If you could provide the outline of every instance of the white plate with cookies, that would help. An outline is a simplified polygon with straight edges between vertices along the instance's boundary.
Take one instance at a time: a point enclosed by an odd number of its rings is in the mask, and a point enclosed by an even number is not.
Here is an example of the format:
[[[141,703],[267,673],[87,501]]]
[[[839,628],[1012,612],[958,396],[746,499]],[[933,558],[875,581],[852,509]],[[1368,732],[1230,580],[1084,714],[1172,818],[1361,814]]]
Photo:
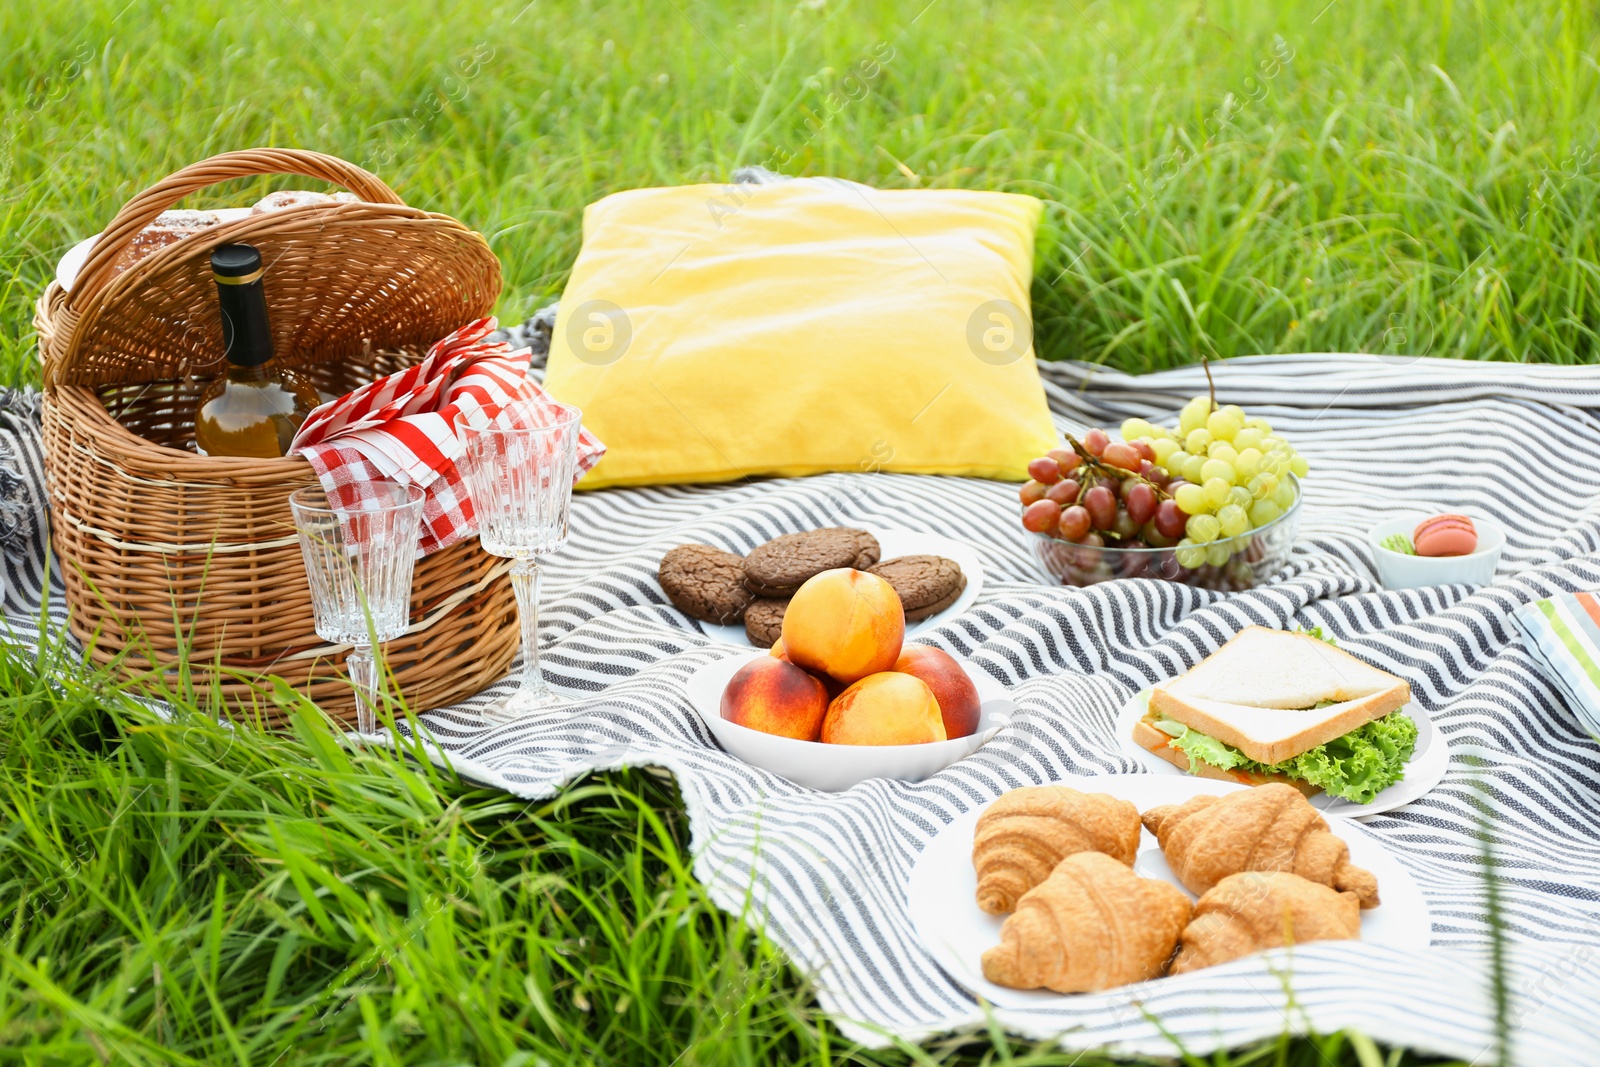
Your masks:
[[[960,984],[991,1003],[1003,1007],[1038,1008],[1072,995],[1045,989],[1012,989],[985,979],[981,963],[984,952],[1001,943],[1001,929],[1006,916],[988,914],[977,903],[978,880],[973,861],[974,834],[987,804],[956,819],[939,832],[918,857],[907,886],[907,907],[916,934],[938,964]],[[1380,904],[1360,911],[1360,941],[1416,951],[1430,944],[1431,923],[1425,899],[1412,876],[1376,835],[1351,820],[1337,819],[1328,821],[1329,830],[1348,845],[1350,862],[1371,872],[1376,877]],[[1057,783],[1085,793],[1103,793],[1132,803],[1141,814],[1160,805],[1180,804],[1199,794],[1222,796],[1252,788],[1214,780],[1141,774],[1067,777]],[[1166,882],[1193,898],[1174,874],[1152,834],[1141,827],[1134,874]]]
[[[906,620],[906,634],[907,640],[925,630],[939,625],[964,613],[977,601],[984,585],[984,570],[978,553],[969,544],[936,534],[899,529],[868,527],[868,531],[877,539],[880,547],[880,562],[911,555],[935,555],[954,561],[959,565],[966,584],[954,602],[938,613],[921,620]],[[719,624],[697,619],[697,624],[706,635],[714,639],[738,646],[755,647],[742,624]]]

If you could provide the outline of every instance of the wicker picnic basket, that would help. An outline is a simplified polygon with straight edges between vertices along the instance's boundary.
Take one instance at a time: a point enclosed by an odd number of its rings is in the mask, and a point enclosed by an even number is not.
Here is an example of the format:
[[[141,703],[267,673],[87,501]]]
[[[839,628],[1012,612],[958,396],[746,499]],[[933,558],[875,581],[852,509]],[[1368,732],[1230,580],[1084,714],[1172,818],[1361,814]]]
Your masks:
[[[278,359],[307,373],[325,393],[339,394],[418,359],[431,343],[490,310],[502,284],[497,260],[480,236],[450,217],[410,208],[375,175],[331,156],[294,150],[259,149],[223,154],[179,170],[129,201],[99,237],[68,291],[53,283],[36,307],[45,385],[44,432],[54,546],[66,583],[71,628],[98,660],[131,680],[161,675],[168,686],[180,682],[185,663],[201,700],[214,691],[232,709],[277,723],[266,675],[279,675],[342,720],[354,721],[355,701],[341,668],[347,649],[322,642],[314,632],[307,582],[287,503],[291,491],[316,481],[304,458],[256,459],[199,456],[192,450],[194,405],[206,383],[222,367],[221,325],[208,257],[216,245],[246,241],[262,250]],[[470,540],[417,561],[409,633],[387,645],[387,663],[412,709],[419,711],[455,702],[504,675],[517,650],[518,622],[506,567]],[[362,201],[309,204],[223,223],[155,251],[118,273],[116,257],[146,225],[186,196],[220,182],[266,175],[293,175],[335,183]]]

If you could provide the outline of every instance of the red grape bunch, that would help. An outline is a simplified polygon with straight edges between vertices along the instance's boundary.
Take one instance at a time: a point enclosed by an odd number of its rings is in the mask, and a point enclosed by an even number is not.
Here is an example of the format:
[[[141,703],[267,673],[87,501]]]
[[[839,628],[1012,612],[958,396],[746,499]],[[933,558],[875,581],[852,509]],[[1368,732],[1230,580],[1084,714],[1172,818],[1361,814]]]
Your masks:
[[[1018,493],[1024,506],[1022,522],[1025,529],[1086,546],[1131,548],[1172,547],[1184,536],[1186,519],[1167,490],[1170,480],[1167,471],[1155,463],[1156,453],[1150,441],[1113,442],[1103,429],[1090,429],[1081,442],[1069,435],[1070,449],[1057,449],[1029,463],[1030,479]]]

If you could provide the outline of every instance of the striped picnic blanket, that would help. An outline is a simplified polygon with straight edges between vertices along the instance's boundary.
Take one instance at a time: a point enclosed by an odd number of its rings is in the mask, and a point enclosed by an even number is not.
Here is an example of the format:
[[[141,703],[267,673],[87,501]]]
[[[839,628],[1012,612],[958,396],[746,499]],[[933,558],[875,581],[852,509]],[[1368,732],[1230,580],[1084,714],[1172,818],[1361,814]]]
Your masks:
[[[1313,464],[1293,563],[1272,585],[1232,597],[1143,579],[1074,590],[1048,584],[1017,521],[1015,486],[967,479],[868,474],[577,494],[569,545],[545,568],[546,671],[581,700],[571,711],[526,724],[485,727],[476,711],[503,688],[426,718],[462,772],[529,798],[547,796],[592,769],[654,765],[676,774],[695,829],[696,871],[724,906],[739,911],[749,899],[849,1033],[881,1043],[887,1033],[916,1037],[981,1022],[985,1008],[929,958],[906,917],[905,882],[920,851],[942,826],[1011,788],[1069,774],[1136,773],[1113,733],[1113,716],[1131,692],[1187,669],[1247,624],[1320,626],[1350,652],[1404,677],[1451,747],[1450,773],[1425,799],[1364,821],[1414,875],[1432,910],[1432,948],[1415,954],[1366,943],[1317,943],[1297,949],[1286,972],[1254,959],[1117,991],[995,1013],[1007,1029],[1072,1045],[1171,1055],[1174,1039],[1194,1054],[1292,1030],[1357,1028],[1382,1041],[1492,1063],[1494,1031],[1483,849],[1492,848],[1510,949],[1510,1029],[1517,1062],[1540,1065],[1594,1063],[1600,1030],[1600,749],[1524,644],[1511,615],[1533,600],[1600,587],[1600,377],[1587,369],[1339,355],[1234,359],[1216,368],[1220,397],[1272,420]],[[696,668],[729,652],[667,604],[654,576],[665,549],[692,540],[744,551],[780,533],[832,524],[909,528],[964,539],[980,553],[988,576],[976,607],[923,637],[975,662],[1009,687],[1022,713],[980,753],[918,785],[876,779],[840,795],[809,792],[722,753],[688,707],[683,684]],[[1381,515],[1398,508],[1477,511],[1497,518],[1510,536],[1495,585],[1382,592],[1361,535]],[[1198,367],[1136,378],[1085,364],[1046,366],[1049,399],[1061,427],[1116,426],[1127,415],[1170,418],[1205,382]],[[17,626],[36,609],[43,576],[37,539],[8,557],[6,610]],[[36,493],[40,471],[30,422],[0,420]]]

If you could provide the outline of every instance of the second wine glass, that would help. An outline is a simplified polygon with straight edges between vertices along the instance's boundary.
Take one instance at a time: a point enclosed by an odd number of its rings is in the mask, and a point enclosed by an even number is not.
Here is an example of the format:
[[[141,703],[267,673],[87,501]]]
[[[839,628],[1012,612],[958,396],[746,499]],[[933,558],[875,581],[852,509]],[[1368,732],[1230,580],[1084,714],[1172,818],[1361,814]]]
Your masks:
[[[404,635],[409,623],[410,597],[425,493],[416,486],[381,482],[370,485],[355,500],[340,504],[330,500],[320,484],[294,491],[288,498],[307,573],[316,633],[327,641],[351,646],[345,667],[357,698],[357,732],[372,735],[378,727],[379,680],[374,647]]]
[[[499,717],[514,718],[560,706],[564,701],[547,688],[540,669],[538,643],[538,613],[540,574],[537,558],[557,550],[566,540],[582,413],[576,407],[526,400],[507,405],[492,419],[477,411],[457,414],[455,430],[465,449],[461,463],[472,501],[483,549],[493,555],[511,559],[511,578],[519,609],[522,656],[518,690],[502,705],[491,712]]]

